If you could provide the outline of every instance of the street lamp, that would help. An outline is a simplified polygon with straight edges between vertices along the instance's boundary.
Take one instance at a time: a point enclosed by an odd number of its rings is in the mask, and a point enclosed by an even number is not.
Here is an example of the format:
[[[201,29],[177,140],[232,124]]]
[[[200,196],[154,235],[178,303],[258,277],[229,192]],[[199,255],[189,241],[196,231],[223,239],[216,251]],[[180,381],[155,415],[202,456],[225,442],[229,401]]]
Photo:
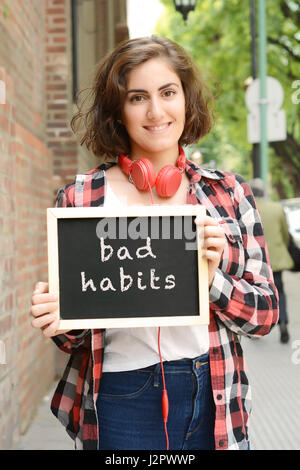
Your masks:
[[[185,22],[186,22],[189,12],[195,10],[196,2],[196,0],[174,0],[175,6],[176,11],[179,11],[182,15]]]
[[[253,80],[257,78],[257,74],[256,51],[256,0],[250,0],[250,16],[251,38],[251,74]],[[253,143],[252,159],[253,167],[253,178],[261,178],[261,171],[260,152],[259,143]]]

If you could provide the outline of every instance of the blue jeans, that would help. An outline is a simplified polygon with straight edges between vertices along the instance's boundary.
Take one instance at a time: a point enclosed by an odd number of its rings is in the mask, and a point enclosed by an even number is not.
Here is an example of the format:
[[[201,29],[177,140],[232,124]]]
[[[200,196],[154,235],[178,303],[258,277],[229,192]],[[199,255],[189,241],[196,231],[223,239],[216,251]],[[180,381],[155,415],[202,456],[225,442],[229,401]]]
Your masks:
[[[132,371],[121,372],[103,373],[100,385],[100,390],[97,401],[97,410],[99,425],[99,450],[166,450],[166,439],[162,415],[161,401],[162,397],[162,379],[160,362],[152,366]],[[165,381],[169,400],[169,413],[167,426],[170,450],[204,450],[214,449],[214,439],[215,407],[212,393],[208,353],[192,359],[164,362]]]

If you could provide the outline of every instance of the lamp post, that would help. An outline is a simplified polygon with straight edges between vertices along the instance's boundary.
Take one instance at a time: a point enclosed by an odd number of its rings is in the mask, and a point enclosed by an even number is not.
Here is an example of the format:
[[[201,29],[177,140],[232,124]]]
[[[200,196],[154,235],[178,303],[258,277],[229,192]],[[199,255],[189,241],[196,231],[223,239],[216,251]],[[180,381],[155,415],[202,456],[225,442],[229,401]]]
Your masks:
[[[182,15],[185,22],[187,21],[187,19],[189,12],[195,10],[196,4],[196,0],[174,0],[175,7],[176,11],[179,11]]]
[[[256,49],[256,0],[250,0],[250,15],[251,37],[251,72],[252,78],[254,81],[257,77]],[[253,150],[252,155],[253,159],[252,164],[253,162],[253,178],[260,178],[261,176],[260,156],[260,152],[259,143],[253,143]]]
[[[260,127],[261,125],[260,134],[260,150],[261,172],[261,176],[265,185],[265,192],[267,195],[268,185],[268,151],[267,128],[267,71],[266,42],[266,4],[265,0],[259,0],[259,56],[260,90]]]

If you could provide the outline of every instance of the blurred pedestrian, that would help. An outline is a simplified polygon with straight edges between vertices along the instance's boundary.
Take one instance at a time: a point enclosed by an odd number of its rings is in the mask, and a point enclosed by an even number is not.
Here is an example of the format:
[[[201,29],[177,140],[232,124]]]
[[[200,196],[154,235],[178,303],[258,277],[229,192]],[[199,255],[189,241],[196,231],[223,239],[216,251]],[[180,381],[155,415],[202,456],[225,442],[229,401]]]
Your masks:
[[[282,205],[278,202],[265,199],[265,189],[263,181],[259,178],[255,178],[249,182],[253,193],[256,199],[257,206],[260,214],[267,244],[274,277],[274,281],[278,291],[279,297],[279,315],[280,341],[285,344],[289,341],[287,305],[282,276],[283,271],[293,269],[294,263],[288,251],[289,235],[287,223]]]

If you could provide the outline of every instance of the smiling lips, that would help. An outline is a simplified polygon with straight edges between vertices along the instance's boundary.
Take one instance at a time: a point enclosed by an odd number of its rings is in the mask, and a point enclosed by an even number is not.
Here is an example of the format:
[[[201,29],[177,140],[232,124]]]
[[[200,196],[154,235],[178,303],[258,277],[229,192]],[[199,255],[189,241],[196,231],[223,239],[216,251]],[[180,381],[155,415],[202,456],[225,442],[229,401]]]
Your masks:
[[[152,126],[144,126],[145,129],[153,133],[159,133],[163,131],[170,126],[171,122],[167,122],[169,123],[164,123],[160,125]]]

